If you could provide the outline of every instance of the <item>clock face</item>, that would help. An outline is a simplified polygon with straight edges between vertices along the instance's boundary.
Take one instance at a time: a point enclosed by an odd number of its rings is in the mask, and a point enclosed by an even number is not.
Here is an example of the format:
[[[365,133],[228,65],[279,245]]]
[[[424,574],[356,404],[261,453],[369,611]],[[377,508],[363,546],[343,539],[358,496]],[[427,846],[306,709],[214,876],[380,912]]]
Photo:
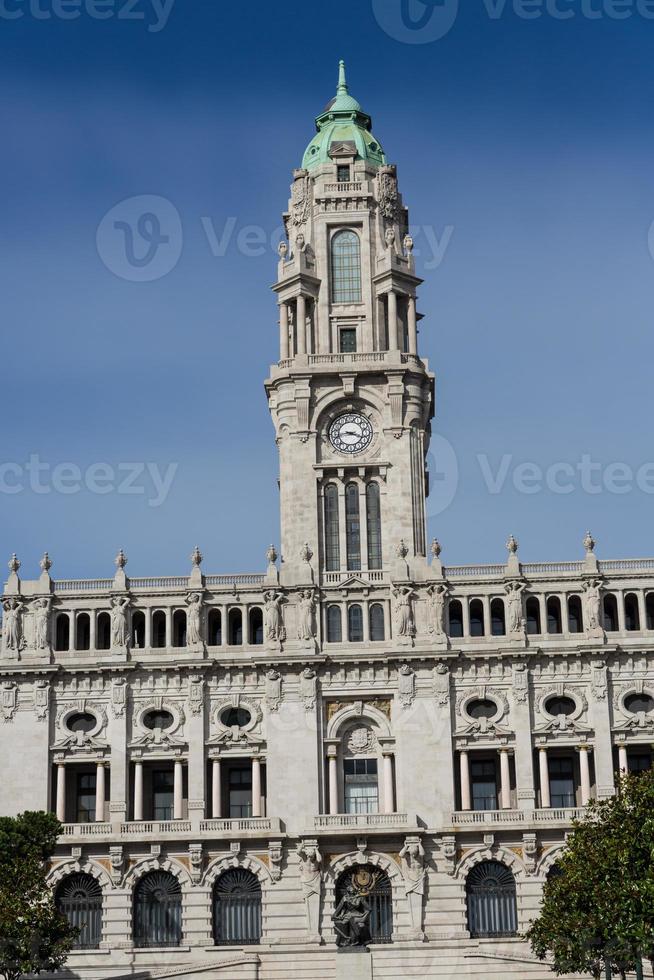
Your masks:
[[[362,452],[370,445],[373,435],[373,431],[370,421],[363,415],[356,413],[349,413],[340,416],[333,421],[329,429],[329,438],[333,447],[340,452],[351,455]]]

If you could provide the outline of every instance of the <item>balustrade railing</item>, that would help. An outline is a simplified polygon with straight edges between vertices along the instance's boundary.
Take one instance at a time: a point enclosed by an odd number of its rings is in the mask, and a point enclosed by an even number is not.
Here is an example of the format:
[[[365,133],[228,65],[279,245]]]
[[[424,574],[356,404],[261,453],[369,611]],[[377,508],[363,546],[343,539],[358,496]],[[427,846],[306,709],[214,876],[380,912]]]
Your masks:
[[[480,825],[513,823],[530,824],[570,823],[582,816],[585,811],[584,808],[541,808],[532,810],[518,810],[514,809],[473,811],[475,810],[456,811],[451,814],[452,823],[460,825]]]
[[[315,829],[346,828],[358,827],[371,828],[405,826],[410,823],[408,813],[364,813],[362,814],[330,814],[316,815],[314,819]]]

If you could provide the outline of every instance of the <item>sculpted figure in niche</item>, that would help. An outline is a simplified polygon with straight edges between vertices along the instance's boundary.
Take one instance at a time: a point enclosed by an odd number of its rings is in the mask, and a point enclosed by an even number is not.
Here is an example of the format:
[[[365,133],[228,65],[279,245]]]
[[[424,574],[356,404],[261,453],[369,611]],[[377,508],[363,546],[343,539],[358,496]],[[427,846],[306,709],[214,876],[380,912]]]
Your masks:
[[[426,874],[424,863],[425,852],[420,840],[408,838],[399,854],[402,861],[403,876],[412,922],[413,933],[417,935],[422,932],[422,903],[425,890]]]
[[[592,579],[584,584],[585,597],[584,598],[586,624],[588,631],[599,630],[601,627],[600,617],[601,599],[600,581],[596,579]]]
[[[188,604],[187,621],[187,642],[189,646],[197,646],[202,644],[201,623],[202,598],[199,593],[192,593],[187,600]]]
[[[270,591],[264,595],[264,617],[266,638],[275,641],[284,639],[284,631],[283,627],[281,606],[285,599],[283,594]]]
[[[445,632],[444,626],[445,610],[445,603],[448,592],[447,586],[443,585],[433,586],[429,589],[430,601],[430,623],[429,628],[430,632],[437,636],[443,636]]]
[[[321,888],[321,871],[322,857],[317,845],[301,843],[298,848],[300,878],[306,909],[308,933],[312,936],[317,936],[319,931],[319,919]]]
[[[520,633],[524,631],[524,623],[522,593],[526,587],[523,582],[514,581],[506,584],[505,589],[507,593],[509,633]]]
[[[35,631],[35,644],[36,648],[41,650],[49,648],[49,625],[50,613],[52,601],[51,597],[43,597],[35,600],[33,604]]]
[[[127,632],[127,609],[130,603],[129,597],[122,598],[116,597],[112,599],[111,620],[111,631],[112,645],[115,647],[124,647],[126,644]]]
[[[311,590],[306,590],[301,593],[301,598],[299,604],[299,613],[297,634],[299,640],[312,640],[314,637],[314,616],[315,602],[313,594]]]
[[[395,599],[395,610],[397,626],[397,632],[399,636],[413,637],[415,634],[415,627],[414,623],[412,601],[415,596],[415,592],[410,587],[402,586],[393,590],[393,594]]]
[[[7,649],[18,651],[24,646],[22,630],[22,616],[24,605],[22,601],[14,598],[5,601],[3,605],[4,613],[4,629],[5,645]]]

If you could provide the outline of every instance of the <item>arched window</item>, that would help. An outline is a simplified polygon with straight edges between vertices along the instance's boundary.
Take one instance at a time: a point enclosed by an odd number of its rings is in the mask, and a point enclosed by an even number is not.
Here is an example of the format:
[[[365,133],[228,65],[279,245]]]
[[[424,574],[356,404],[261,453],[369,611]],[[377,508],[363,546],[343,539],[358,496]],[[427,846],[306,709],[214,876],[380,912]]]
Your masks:
[[[356,483],[350,483],[346,486],[345,493],[346,540],[347,560],[347,570],[361,570],[361,562],[360,519],[359,496],[359,489]]]
[[[654,630],[654,593],[648,593],[646,597],[646,604],[647,626],[647,630]]]
[[[336,233],[331,240],[331,267],[332,303],[356,303],[361,301],[361,276],[360,243],[358,236],[352,231],[346,229]]]
[[[262,645],[264,641],[263,613],[260,607],[253,607],[249,613],[249,638],[250,644],[257,645]]]
[[[374,944],[392,943],[393,929],[392,888],[390,880],[385,871],[373,865],[366,864],[352,867],[341,874],[336,882],[335,893],[336,912],[346,896],[354,895],[361,905],[361,911],[369,909],[370,913],[368,923],[369,941]],[[337,942],[339,946],[345,945],[345,939],[337,932]]]
[[[67,877],[60,883],[55,895],[55,904],[60,913],[66,917],[71,925],[80,931],[75,942],[75,949],[94,949],[99,947],[102,930],[102,893],[100,885],[90,874],[75,874]]]
[[[357,604],[353,604],[348,607],[348,640],[351,642],[363,642],[363,616],[362,607]]]
[[[90,617],[88,613],[82,613],[77,615],[76,621],[75,640],[75,649],[81,651],[88,651],[90,648]]]
[[[174,875],[164,871],[154,871],[145,875],[137,884],[134,897],[134,945],[138,948],[156,946],[154,947],[180,946],[182,933],[181,887]]]
[[[604,596],[603,602],[604,618],[604,629],[608,632],[616,632],[618,629],[618,614],[616,597],[613,594],[609,593]]]
[[[561,605],[559,598],[555,596],[550,596],[547,600],[547,632],[550,634],[562,634],[562,629]]]
[[[210,608],[208,616],[208,646],[219,646],[222,642],[222,623],[221,610],[214,608]]]
[[[625,596],[624,601],[625,623],[626,630],[631,631],[636,631],[640,630],[640,620],[637,595],[630,593]]]
[[[506,634],[505,611],[504,599],[497,597],[491,601],[491,630],[493,636],[503,636]]]
[[[228,870],[219,876],[214,885],[213,904],[213,917],[214,941],[216,945],[225,945],[258,944],[261,938],[262,926],[260,883],[254,874],[242,868]]]
[[[336,571],[340,569],[339,513],[338,489],[336,485],[332,483],[325,486],[324,497],[325,552],[325,567],[327,571]]]
[[[528,598],[525,605],[527,633],[530,635],[536,635],[541,633],[540,604],[538,599],[532,596]]]
[[[163,610],[156,610],[152,616],[152,646],[155,648],[164,648],[166,645],[166,617]]]
[[[451,600],[449,603],[449,635],[456,638],[463,637],[463,614],[461,602],[458,600]]]
[[[241,645],[243,641],[242,630],[242,614],[241,610],[237,608],[234,608],[229,611],[228,617],[229,631],[229,641],[230,645]]]
[[[470,603],[469,609],[470,621],[470,635],[474,637],[480,637],[484,636],[485,632],[484,613],[483,604],[480,599],[473,599]]]
[[[111,646],[111,621],[109,612],[101,612],[98,614],[96,627],[97,631],[96,640],[96,648],[100,650],[109,650]]]
[[[185,610],[177,609],[173,615],[173,647],[185,647],[187,642],[187,619]]]
[[[384,609],[381,604],[375,603],[370,606],[369,615],[369,624],[370,640],[374,642],[379,642],[385,640],[385,626]]]
[[[145,645],[145,613],[141,610],[135,610],[132,616],[132,644],[135,649],[144,649]]]
[[[515,879],[510,869],[497,861],[486,861],[474,867],[469,873],[466,884],[468,928],[473,938],[513,936],[517,934],[517,908]]]
[[[583,619],[581,599],[578,595],[571,595],[568,599],[567,603],[568,611],[568,628],[570,633],[577,634],[583,632]]]
[[[375,482],[369,482],[366,488],[366,507],[368,554],[368,567],[372,570],[382,569],[382,550],[381,527],[380,494],[379,485]]]
[[[55,647],[56,651],[65,651],[69,650],[70,644],[70,621],[67,613],[59,613],[56,618],[55,641]]]
[[[327,641],[333,643],[342,641],[342,634],[341,611],[339,606],[334,605],[330,605],[327,610]]]

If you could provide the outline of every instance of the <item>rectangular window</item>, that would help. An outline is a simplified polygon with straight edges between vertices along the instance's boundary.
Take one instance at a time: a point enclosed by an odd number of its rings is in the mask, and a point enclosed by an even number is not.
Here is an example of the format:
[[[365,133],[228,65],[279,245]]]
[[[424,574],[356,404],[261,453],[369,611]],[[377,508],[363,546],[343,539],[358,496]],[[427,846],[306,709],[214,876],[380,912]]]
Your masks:
[[[651,755],[647,753],[638,752],[640,753],[630,753],[628,756],[628,769],[630,773],[639,773],[651,769]]]
[[[494,760],[472,760],[471,765],[471,782],[473,811],[497,810],[497,789],[496,768]]]
[[[174,774],[172,770],[168,769],[166,770],[154,770],[152,773],[152,804],[153,819],[161,821],[173,820],[174,786]]]
[[[343,764],[344,774],[345,813],[353,814],[379,813],[378,776],[377,759],[346,759]]]
[[[549,771],[550,793],[551,807],[556,808],[568,808],[576,806],[576,800],[574,776],[574,760],[569,757],[550,757],[548,763]]]
[[[330,484],[325,488],[324,497],[325,552],[325,566],[327,571],[338,571],[340,567],[340,543],[339,520],[339,498],[338,489],[335,484]]]
[[[356,328],[342,328],[340,331],[340,352],[347,353],[357,352],[357,345]]]
[[[252,770],[250,765],[246,767],[230,767],[228,777],[229,817],[232,818],[252,817]]]
[[[95,818],[96,786],[96,777],[95,773],[78,773],[76,785],[76,822],[81,823],[86,823],[93,822]]]
[[[337,165],[337,181],[340,183],[346,183],[350,181],[350,175],[351,173],[349,165]]]

